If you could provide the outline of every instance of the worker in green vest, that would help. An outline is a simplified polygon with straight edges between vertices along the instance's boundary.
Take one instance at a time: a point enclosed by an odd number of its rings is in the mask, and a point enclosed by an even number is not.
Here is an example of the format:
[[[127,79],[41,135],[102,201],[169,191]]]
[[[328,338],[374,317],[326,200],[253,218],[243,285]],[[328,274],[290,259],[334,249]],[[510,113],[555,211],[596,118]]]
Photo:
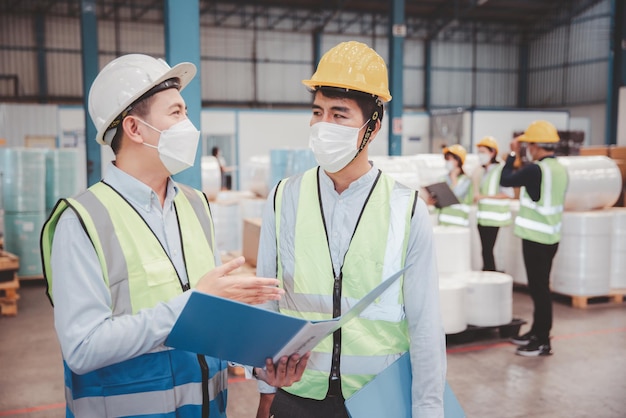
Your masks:
[[[469,226],[469,219],[470,207],[473,202],[473,192],[471,178],[464,172],[463,167],[466,158],[467,152],[463,146],[456,144],[448,147],[444,147],[442,151],[445,161],[445,165],[447,172],[444,180],[453,192],[459,201],[459,203],[444,207],[439,212],[438,219],[439,225],[458,226]]]
[[[473,172],[472,177],[477,177],[476,187],[478,191],[473,198],[477,204],[476,220],[481,243],[483,264],[482,271],[496,271],[494,248],[500,227],[510,225],[512,221],[510,207],[510,199],[514,197],[513,189],[500,186],[500,179],[503,166],[498,159],[498,144],[494,137],[486,136],[479,141],[476,146],[480,166]]]
[[[115,59],[104,67],[93,82],[89,94],[89,113],[97,129],[96,141],[113,149],[116,159],[108,165],[104,179],[77,196],[59,200],[42,232],[41,247],[49,297],[54,307],[54,321],[63,356],[67,417],[226,417],[227,381],[227,361],[167,347],[164,343],[191,293],[199,291],[246,303],[260,303],[281,298],[277,279],[226,275],[244,263],[241,257],[221,266],[208,200],[202,192],[174,181],[171,176],[193,165],[200,133],[187,117],[185,103],[180,92],[196,74],[196,67],[189,62],[170,67],[165,61],[140,54],[130,54]],[[295,355],[288,360],[284,356],[275,366],[269,358],[266,369],[255,369],[256,375],[274,385],[288,385],[300,378],[308,358]],[[202,322],[217,318],[198,318],[198,332],[202,332]]]
[[[404,353],[410,352],[412,372],[411,408],[413,417],[443,417],[443,396],[446,368],[445,337],[440,316],[438,282],[432,228],[425,202],[412,190],[383,173],[368,160],[368,146],[380,131],[385,102],[390,100],[386,63],[374,50],[362,43],[352,41],[339,44],[325,53],[312,77],[303,81],[313,94],[309,142],[319,166],[281,181],[270,194],[263,217],[256,274],[266,277],[277,277],[286,293],[272,308],[286,314],[311,320],[328,319],[339,316],[387,277],[404,267],[408,267],[402,278],[361,314],[314,348],[301,381],[271,394],[272,388],[263,388],[257,417],[292,418],[348,418],[344,402]]]
[[[510,341],[519,346],[515,353],[524,356],[540,356],[552,354],[550,339],[550,332],[552,325],[552,302],[549,282],[553,259],[556,254],[561,236],[561,223],[563,208],[568,181],[567,170],[555,159],[555,151],[559,138],[556,128],[547,121],[539,120],[530,124],[524,134],[511,141],[511,152],[502,171],[501,185],[507,187],[520,187],[520,209],[515,221],[514,234],[522,239],[523,256],[528,280],[528,288],[534,305],[533,320],[530,331],[522,335],[514,337]],[[520,143],[525,143],[527,160],[533,162],[516,170],[514,166],[517,155],[520,151]]]

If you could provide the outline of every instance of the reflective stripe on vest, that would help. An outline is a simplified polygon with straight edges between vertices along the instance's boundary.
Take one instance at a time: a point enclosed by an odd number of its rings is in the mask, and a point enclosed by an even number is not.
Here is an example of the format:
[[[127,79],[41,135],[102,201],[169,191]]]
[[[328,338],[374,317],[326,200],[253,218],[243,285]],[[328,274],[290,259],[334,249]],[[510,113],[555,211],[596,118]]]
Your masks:
[[[334,274],[322,216],[321,203],[318,193],[318,169],[316,168],[281,182],[276,191],[276,218],[278,277],[287,292],[279,303],[281,313],[313,320],[332,318]],[[404,266],[412,215],[416,194],[385,175],[381,174],[366,204],[344,260],[342,271],[341,310],[345,311],[385,278]],[[341,377],[343,394],[347,398],[408,350],[409,342],[403,303],[402,282],[398,281],[348,326],[341,330]],[[332,357],[333,338],[329,336],[314,349],[301,381],[284,389],[295,395],[320,400],[326,396]],[[295,230],[281,230],[282,223],[295,226]]]
[[[471,184],[465,196],[461,199],[459,204],[450,205],[439,210],[438,221],[440,225],[463,226],[469,226],[469,222],[470,206],[473,202],[473,194],[472,187]],[[468,177],[464,175],[460,175],[458,182],[470,181]]]
[[[520,193],[520,209],[515,221],[514,233],[521,238],[544,244],[553,244],[560,241],[561,221],[567,183],[567,170],[554,158],[547,158],[538,162],[542,175],[540,200],[534,203],[523,186]]]
[[[511,221],[510,203],[509,199],[496,199],[487,197],[479,200],[477,206],[477,224],[484,226],[502,226],[509,225]],[[497,163],[485,176],[480,186],[480,194],[484,196],[493,196],[497,194],[500,188],[500,179],[503,166]]]
[[[110,288],[112,317],[129,315],[167,300],[183,292],[183,286],[174,266],[161,244],[145,222],[126,200],[107,184],[100,182],[74,198],[60,201],[44,226],[41,241],[45,276],[51,293],[53,277],[50,264],[50,254],[56,225],[64,210],[69,207],[75,212],[94,246],[102,269],[103,279]],[[150,353],[82,375],[76,375],[66,368],[66,379],[68,408],[79,416],[77,405],[87,405],[84,410],[106,410],[108,415],[113,408],[121,408],[125,411],[148,409],[166,414],[170,406],[196,412],[187,416],[201,416],[203,400],[203,381],[209,382],[208,407],[215,410],[214,416],[224,416],[227,379],[221,378],[227,370],[227,362],[161,346]],[[214,233],[208,203],[202,193],[178,184],[179,191],[174,200],[189,283],[193,287],[206,272],[215,267],[213,253]],[[163,403],[153,402],[154,391],[160,392],[164,400],[169,399],[165,409]],[[147,378],[138,385],[135,381],[157,374],[158,378]]]

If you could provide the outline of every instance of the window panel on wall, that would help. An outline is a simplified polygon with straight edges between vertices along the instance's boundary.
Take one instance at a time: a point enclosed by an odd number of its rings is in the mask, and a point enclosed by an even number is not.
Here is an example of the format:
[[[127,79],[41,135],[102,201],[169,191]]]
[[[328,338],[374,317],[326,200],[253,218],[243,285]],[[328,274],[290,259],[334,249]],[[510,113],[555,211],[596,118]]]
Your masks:
[[[607,17],[572,24],[570,38],[569,54],[568,58],[570,62],[582,61],[593,59],[607,59],[610,51],[610,19]]]
[[[98,43],[100,51],[105,51],[114,52],[116,49],[115,22],[106,20],[108,21],[98,21]],[[107,62],[111,60],[109,59]]]
[[[69,97],[71,96],[78,97],[82,96],[83,87],[82,86],[82,72],[81,55],[78,53],[62,53],[48,52],[47,57],[47,82],[48,94],[52,96]]]
[[[403,101],[405,107],[416,108],[424,108],[424,71],[415,69],[405,69],[403,72],[404,77],[403,82]]]
[[[120,43],[123,49],[122,53],[141,53],[158,57],[165,57],[165,41],[164,26],[161,24],[133,22],[122,22],[120,29]]]
[[[253,52],[253,44],[254,34],[252,30],[235,29],[227,28],[211,28],[201,27],[201,55],[216,60],[223,58],[236,58],[251,59]]]
[[[475,106],[480,107],[511,107],[516,105],[517,89],[517,74],[504,72],[478,72],[476,75],[476,101]]]
[[[530,46],[529,60],[530,64],[530,68],[542,68],[551,66],[562,65],[566,59],[567,46],[568,40],[567,27],[560,27],[548,33],[532,43]]]
[[[54,17],[52,16],[46,19],[45,26],[45,42],[46,48],[55,48],[68,49],[80,51],[81,45],[80,20],[75,18]]]
[[[558,106],[562,105],[563,97],[563,78],[564,76],[562,67],[557,69],[534,71],[529,74],[529,87],[528,102],[529,106],[545,107],[546,106]]]
[[[261,102],[274,103],[310,103],[311,96],[306,87],[302,84],[302,80],[310,77],[311,70],[309,64],[261,63],[257,63],[257,99]]]
[[[432,57],[431,59],[433,67],[456,68],[472,68],[473,58],[472,45],[468,43],[455,43],[433,42],[431,51]]]
[[[18,92],[18,96],[32,96],[38,94],[37,56],[35,52],[14,50],[0,51],[0,74],[15,77],[8,80],[4,80],[0,83],[2,95],[14,96],[14,92],[15,82],[17,82]]]
[[[404,43],[404,65],[407,66],[424,67],[424,46],[423,41],[419,40],[411,40],[407,39]]]
[[[476,52],[476,66],[478,69],[497,70],[516,70],[518,67],[518,63],[519,53],[516,45],[488,44],[478,44]]]
[[[251,62],[235,61],[216,61],[203,59],[200,70],[203,101],[249,102],[254,99],[253,83],[252,81],[253,67]]]
[[[32,47],[36,46],[35,35],[33,28],[33,18],[29,17],[19,17],[15,15],[9,16],[0,16],[0,47],[5,47],[9,46],[14,47]]]
[[[433,107],[466,106],[471,106],[472,96],[471,85],[472,87],[472,74],[468,71],[432,71],[432,78],[431,93],[432,97],[431,104]]]
[[[277,60],[303,64],[310,63],[312,55],[312,47],[311,36],[308,34],[277,32],[278,31],[271,31],[267,32],[259,32],[257,35],[257,47],[256,56],[259,61],[272,61]]]
[[[599,62],[585,65],[578,65],[569,67],[566,89],[565,99],[566,103],[587,103],[597,101],[605,101],[607,94],[607,80],[606,76],[608,69],[608,62]]]

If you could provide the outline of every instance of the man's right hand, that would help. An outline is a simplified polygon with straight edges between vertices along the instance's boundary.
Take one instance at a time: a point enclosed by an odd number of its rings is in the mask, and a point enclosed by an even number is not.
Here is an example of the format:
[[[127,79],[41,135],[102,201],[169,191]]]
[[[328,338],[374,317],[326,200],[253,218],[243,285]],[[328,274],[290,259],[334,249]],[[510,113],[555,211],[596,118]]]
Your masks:
[[[229,273],[243,265],[245,261],[244,257],[238,257],[206,273],[199,281],[196,287],[196,290],[217,296],[249,304],[261,304],[273,300],[279,300],[285,290],[278,288],[279,281],[276,279],[251,276],[236,275],[228,276]]]

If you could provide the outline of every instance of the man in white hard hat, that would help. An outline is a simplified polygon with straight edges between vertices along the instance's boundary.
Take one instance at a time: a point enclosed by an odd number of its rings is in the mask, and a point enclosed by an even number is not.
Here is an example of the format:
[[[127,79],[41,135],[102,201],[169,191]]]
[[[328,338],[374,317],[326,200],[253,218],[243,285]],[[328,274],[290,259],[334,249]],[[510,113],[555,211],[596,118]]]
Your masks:
[[[97,129],[96,141],[111,146],[117,159],[109,165],[102,181],[75,197],[59,200],[42,232],[42,253],[49,297],[54,306],[55,325],[64,361],[67,416],[85,417],[132,416],[226,417],[227,361],[165,347],[164,343],[192,291],[200,291],[242,302],[256,304],[279,299],[282,293],[275,279],[226,275],[244,262],[242,257],[220,266],[208,201],[203,193],[173,181],[171,176],[191,166],[195,158],[200,133],[187,117],[185,103],[180,93],[196,73],[194,64],[184,63],[171,67],[163,61],[138,53],[117,58],[104,67],[94,81],[89,93],[89,113]],[[284,357],[275,365],[269,360],[266,369],[255,369],[257,377],[276,385],[288,385],[300,378],[308,357],[295,355],[288,359]],[[198,318],[199,324],[216,318]]]
[[[314,348],[301,380],[290,387],[278,390],[275,395],[263,393],[257,417],[292,418],[344,418],[348,416],[344,402],[402,355],[409,352],[413,379],[410,408],[413,417],[443,417],[443,397],[446,367],[445,338],[439,308],[439,295],[432,229],[426,205],[416,192],[405,187],[375,168],[368,159],[368,146],[380,131],[384,102],[391,100],[385,61],[372,49],[360,42],[344,42],[330,49],[322,58],[314,75],[303,82],[313,93],[309,143],[319,166],[281,181],[269,196],[262,223],[257,269],[259,275],[278,278],[287,293],[272,307],[283,313],[307,319],[326,319],[339,316],[388,276],[406,266],[405,274],[371,306]]]
[[[514,234],[522,239],[523,256],[528,280],[528,289],[534,304],[532,327],[527,333],[511,338],[511,342],[519,346],[515,354],[530,357],[552,355],[550,333],[552,326],[552,303],[549,279],[553,260],[558,248],[561,236],[561,222],[568,180],[567,171],[555,157],[555,150],[559,140],[558,132],[550,122],[539,120],[530,124],[524,134],[511,141],[511,152],[501,173],[501,185],[508,187],[520,187],[520,208],[515,221]],[[520,142],[526,143],[527,159],[532,163],[515,170],[515,161],[520,149]]]

